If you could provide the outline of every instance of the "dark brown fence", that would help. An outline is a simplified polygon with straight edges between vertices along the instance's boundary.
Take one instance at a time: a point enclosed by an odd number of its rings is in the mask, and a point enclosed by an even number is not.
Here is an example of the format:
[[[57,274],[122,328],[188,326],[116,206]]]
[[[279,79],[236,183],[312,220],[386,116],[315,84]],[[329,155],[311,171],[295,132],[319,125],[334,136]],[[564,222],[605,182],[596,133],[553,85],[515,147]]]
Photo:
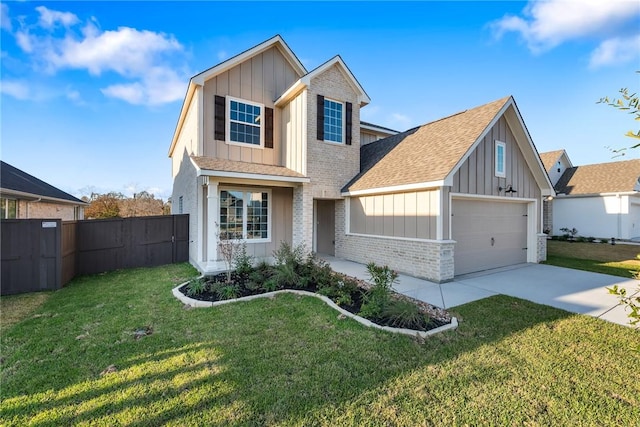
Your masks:
[[[188,261],[188,215],[162,216],[64,222],[57,220],[2,220],[2,281],[0,289],[2,295],[35,291],[59,289],[77,275],[92,274],[126,268],[155,266]]]
[[[61,272],[61,220],[42,220],[30,219],[28,220],[0,220],[1,252],[0,294],[4,295],[45,290],[54,290],[62,287]]]

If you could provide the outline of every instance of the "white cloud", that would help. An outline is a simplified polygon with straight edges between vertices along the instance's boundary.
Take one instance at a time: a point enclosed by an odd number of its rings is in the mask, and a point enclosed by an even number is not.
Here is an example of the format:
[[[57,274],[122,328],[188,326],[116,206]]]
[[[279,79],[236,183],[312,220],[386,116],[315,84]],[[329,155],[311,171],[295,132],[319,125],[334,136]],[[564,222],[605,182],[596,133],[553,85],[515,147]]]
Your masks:
[[[532,52],[537,53],[550,49],[568,40],[586,37],[592,37],[600,33],[613,31],[616,26],[632,19],[637,19],[640,11],[637,2],[621,0],[551,0],[547,1],[530,1],[523,11],[524,17],[506,15],[501,19],[489,24],[498,38],[509,32],[515,32],[521,35]]]
[[[5,30],[11,32],[12,30],[12,23],[8,13],[9,9],[7,5],[5,3],[1,3],[3,4],[0,4],[0,28],[1,30]]]
[[[184,47],[171,35],[126,27],[104,31],[97,26],[94,17],[82,24],[77,16],[71,13],[51,10],[42,6],[35,9],[39,12],[39,26],[25,26],[15,34],[17,45],[26,53],[30,54],[36,67],[52,74],[65,69],[73,69],[86,70],[91,76],[100,76],[110,73],[114,73],[123,78],[123,81],[113,83],[101,89],[102,93],[106,96],[117,98],[136,105],[158,105],[182,99],[188,76],[183,73],[179,75],[172,65],[172,61],[184,54]],[[63,35],[47,31],[60,26],[66,27]]]
[[[391,116],[391,121],[392,125],[390,125],[392,128],[405,130],[403,129],[407,128],[411,123],[411,119],[407,116],[400,113],[392,113]]]
[[[228,54],[225,50],[221,50],[217,52],[217,59],[220,61],[226,60],[228,58]]]
[[[75,14],[68,12],[62,12],[51,10],[43,6],[39,6],[35,8],[40,14],[39,22],[42,27],[47,29],[51,29],[55,27],[58,23],[67,28],[80,22],[78,18]]]
[[[27,83],[23,81],[11,80],[2,79],[0,82],[0,93],[13,97],[20,100],[26,100],[31,98],[29,87]]]
[[[60,68],[72,68],[87,69],[91,74],[99,75],[105,71],[114,71],[124,76],[141,75],[157,61],[160,54],[173,51],[182,51],[182,46],[173,37],[149,31],[141,31],[123,26],[114,31],[107,31],[101,32],[92,24],[88,24],[82,31],[83,38],[77,39],[68,37],[54,44],[54,49],[45,56],[51,67]]]
[[[626,38],[615,38],[606,40],[599,45],[592,53],[590,59],[590,67],[594,68],[602,66],[611,65],[621,62],[629,62],[640,55],[640,34],[635,36]]]
[[[159,105],[183,98],[186,87],[185,81],[178,76],[174,71],[161,67],[156,67],[148,72],[147,77],[141,81],[127,84],[120,84],[112,85],[101,90],[104,95],[113,98],[121,99],[132,104],[136,104]]]

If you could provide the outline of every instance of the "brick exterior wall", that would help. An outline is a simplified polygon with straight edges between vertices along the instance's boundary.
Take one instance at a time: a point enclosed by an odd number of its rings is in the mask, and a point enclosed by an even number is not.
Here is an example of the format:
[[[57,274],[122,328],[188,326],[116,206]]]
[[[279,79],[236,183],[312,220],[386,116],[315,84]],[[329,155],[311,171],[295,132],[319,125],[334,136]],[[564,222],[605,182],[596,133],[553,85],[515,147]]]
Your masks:
[[[311,179],[311,193],[313,198],[334,199],[341,198],[340,191],[343,186],[359,173],[360,161],[360,134],[358,125],[360,121],[360,106],[354,90],[338,67],[334,65],[323,73],[313,78],[308,89],[307,106],[307,174]],[[352,144],[350,145],[326,142],[317,140],[317,94],[333,100],[352,103]]]
[[[202,192],[203,188],[196,176],[196,171],[185,151],[180,155],[181,160],[178,164],[179,169],[173,181],[172,200],[171,206],[172,214],[189,214],[189,260],[194,265],[201,261],[202,255],[198,250],[198,239],[206,239],[199,227],[198,216],[202,215],[202,211],[198,212],[198,207],[197,192]],[[181,196],[182,198],[182,212],[179,211],[179,202]],[[177,153],[173,156],[179,156]]]
[[[308,250],[312,250],[313,234],[313,198],[311,195],[311,184],[303,184],[293,189],[293,221],[292,242],[293,246],[304,244]]]
[[[537,262],[539,263],[543,261],[546,261],[547,257],[547,235],[543,233],[537,235]]]
[[[346,235],[346,200],[336,201],[336,256],[342,258],[365,264],[372,261],[381,265],[387,265],[402,273],[440,283],[452,280],[454,276],[454,249],[455,243],[451,241],[420,241],[396,239],[374,236]]]
[[[18,200],[18,208],[17,217],[20,219],[34,218],[53,219],[60,219],[64,221],[69,221],[79,219],[83,219],[82,215],[78,218],[75,217],[75,206],[73,205],[62,204],[46,202],[42,201],[38,202],[34,201]]]

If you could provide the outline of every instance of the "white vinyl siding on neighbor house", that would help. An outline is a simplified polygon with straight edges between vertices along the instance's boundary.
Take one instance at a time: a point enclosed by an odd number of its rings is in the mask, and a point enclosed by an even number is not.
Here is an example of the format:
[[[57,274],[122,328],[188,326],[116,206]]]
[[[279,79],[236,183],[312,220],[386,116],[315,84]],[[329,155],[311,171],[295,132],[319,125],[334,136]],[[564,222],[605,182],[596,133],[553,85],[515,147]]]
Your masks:
[[[506,143],[496,140],[495,143],[495,176],[503,178],[506,177]]]
[[[640,237],[640,197],[625,195],[607,195],[605,196],[581,197],[564,197],[560,196],[553,199],[553,235],[562,235],[561,228],[577,228],[578,236],[608,239],[614,237],[618,239],[628,239]]]
[[[355,197],[349,198],[349,234],[369,235],[413,239],[437,239],[437,219],[440,209],[440,191],[420,191],[414,192]]]
[[[220,206],[219,219],[220,235],[224,238],[248,240],[252,242],[259,241],[268,241],[270,238],[270,190],[224,189],[220,191]]]
[[[344,117],[345,111],[343,103],[324,98],[324,140],[329,142],[340,143],[340,144],[344,143],[344,131],[345,129],[344,124],[345,120]]]

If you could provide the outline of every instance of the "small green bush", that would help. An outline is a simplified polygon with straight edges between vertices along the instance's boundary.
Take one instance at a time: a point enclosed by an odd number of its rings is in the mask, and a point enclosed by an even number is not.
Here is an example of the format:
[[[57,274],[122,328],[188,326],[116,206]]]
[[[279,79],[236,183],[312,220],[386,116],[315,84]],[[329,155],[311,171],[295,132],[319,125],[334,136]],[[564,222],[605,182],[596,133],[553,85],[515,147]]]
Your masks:
[[[254,270],[253,263],[254,265],[254,257],[248,254],[246,249],[246,245],[247,244],[243,243],[236,252],[234,259],[233,265],[236,273],[242,276],[247,276],[251,274]]]
[[[199,295],[203,293],[208,290],[208,284],[206,278],[202,277],[203,278],[195,278],[190,280],[186,288],[186,292],[188,296],[192,296]]]
[[[382,317],[388,321],[391,326],[396,327],[412,329],[421,329],[428,321],[417,305],[409,301],[403,300],[391,300],[384,308],[382,311]]]
[[[239,286],[235,284],[215,282],[211,285],[212,289],[221,300],[235,299],[240,295],[239,290]]]
[[[367,265],[367,270],[373,286],[365,293],[360,313],[361,317],[372,318],[380,318],[385,308],[389,302],[393,283],[397,282],[398,273],[387,266],[379,266],[372,262]]]

